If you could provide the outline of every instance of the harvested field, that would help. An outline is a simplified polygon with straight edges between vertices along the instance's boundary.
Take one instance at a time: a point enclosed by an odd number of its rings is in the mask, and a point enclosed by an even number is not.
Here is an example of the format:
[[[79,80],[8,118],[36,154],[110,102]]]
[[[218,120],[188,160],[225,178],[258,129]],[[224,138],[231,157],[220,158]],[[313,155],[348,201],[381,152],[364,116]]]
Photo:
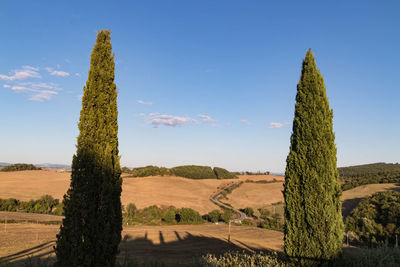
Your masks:
[[[229,179],[225,180],[209,179],[196,180],[179,177],[167,176],[153,176],[155,177],[133,178],[124,178],[122,190],[122,204],[134,203],[139,208],[143,208],[152,205],[164,206],[187,207],[192,208],[204,214],[216,208],[216,206],[208,199],[212,194],[217,192],[221,188],[233,182],[238,181],[238,179]],[[34,171],[0,172],[0,198],[14,198],[26,201],[39,198],[43,195],[48,194],[57,199],[62,199],[69,186],[70,180],[70,172],[60,172],[45,170]],[[266,180],[279,179],[279,176],[259,175],[243,175],[238,178],[243,181],[247,179],[256,180]]]
[[[228,226],[224,224],[207,224],[205,225],[182,225],[160,226],[126,226],[123,231],[122,238],[120,260],[135,258],[142,259],[157,259],[171,264],[180,262],[185,263],[191,262],[193,257],[210,253],[218,254],[228,250],[246,250],[250,251],[269,250],[275,250],[282,251],[283,247],[283,234],[279,232],[270,230],[241,226],[232,226],[231,231],[231,243],[227,243],[227,236]],[[0,263],[16,261],[20,260],[28,256],[39,257],[55,257],[52,248],[60,226],[29,224],[10,224],[6,232],[0,235]]]
[[[8,220],[8,221],[12,220],[13,221],[18,221],[39,222],[55,222],[57,221],[61,222],[63,217],[64,216],[58,216],[46,214],[29,213],[17,212],[12,212],[0,211],[0,221],[4,221]]]
[[[282,192],[283,188],[283,182],[277,182],[275,183],[265,183],[267,184],[259,183],[245,183],[236,189],[233,190],[232,193],[227,195],[229,200],[225,200],[234,207],[238,209],[249,207],[256,209],[281,201],[283,201],[283,196]]]

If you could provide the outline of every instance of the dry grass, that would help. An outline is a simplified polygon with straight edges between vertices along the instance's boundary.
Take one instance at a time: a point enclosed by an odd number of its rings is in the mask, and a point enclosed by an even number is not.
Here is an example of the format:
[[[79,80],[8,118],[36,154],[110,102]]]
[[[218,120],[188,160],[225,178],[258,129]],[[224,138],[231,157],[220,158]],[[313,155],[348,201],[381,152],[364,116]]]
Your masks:
[[[0,211],[0,221],[8,221],[13,220],[11,221],[16,221],[45,222],[52,222],[61,221],[63,217],[64,216],[58,216],[46,214],[29,213],[17,212],[12,212]]]
[[[198,211],[202,214],[207,213],[217,207],[208,199],[211,195],[230,183],[237,181],[238,179],[223,180],[211,179],[198,180],[169,176],[153,176],[155,177],[135,178],[125,178],[123,181],[122,200],[122,204],[134,203],[139,208],[147,207],[151,205],[166,206],[172,205],[178,208],[183,207],[189,207]],[[0,198],[14,198],[26,201],[32,199],[37,199],[43,195],[48,194],[58,199],[62,199],[69,186],[70,180],[70,172],[60,172],[45,170],[35,171],[0,172]],[[255,180],[263,180],[282,179],[282,177],[265,175],[242,175],[238,178],[242,180],[250,179]]]
[[[130,258],[149,259],[156,259],[171,263],[182,262],[190,262],[192,257],[202,255],[208,253],[222,253],[228,250],[247,250],[251,251],[266,250],[275,250],[282,251],[283,241],[283,234],[279,232],[256,228],[241,226],[232,226],[231,231],[231,245],[227,241],[227,236],[228,226],[224,224],[217,225],[213,224],[205,225],[184,225],[162,226],[125,226],[122,235],[124,240],[121,244],[121,250],[120,259]],[[0,237],[0,263],[5,262],[16,261],[28,256],[55,257],[52,248],[60,226],[29,224],[9,224],[6,232],[2,229]]]
[[[237,209],[248,207],[252,207],[253,209],[257,209],[283,200],[282,189],[283,191],[283,182],[277,182],[275,183],[265,183],[267,184],[259,183],[246,183],[242,184],[239,188],[233,190],[232,193],[227,196],[229,200],[227,202]]]

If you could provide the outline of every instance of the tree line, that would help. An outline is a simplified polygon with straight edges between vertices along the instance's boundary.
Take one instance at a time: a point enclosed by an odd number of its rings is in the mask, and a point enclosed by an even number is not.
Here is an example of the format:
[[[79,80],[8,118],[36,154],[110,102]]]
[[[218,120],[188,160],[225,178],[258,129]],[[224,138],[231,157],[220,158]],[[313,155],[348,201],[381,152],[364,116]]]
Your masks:
[[[0,167],[0,171],[7,172],[17,171],[32,170],[39,170],[43,169],[32,164],[18,163],[19,164],[14,164],[5,166],[1,168]]]

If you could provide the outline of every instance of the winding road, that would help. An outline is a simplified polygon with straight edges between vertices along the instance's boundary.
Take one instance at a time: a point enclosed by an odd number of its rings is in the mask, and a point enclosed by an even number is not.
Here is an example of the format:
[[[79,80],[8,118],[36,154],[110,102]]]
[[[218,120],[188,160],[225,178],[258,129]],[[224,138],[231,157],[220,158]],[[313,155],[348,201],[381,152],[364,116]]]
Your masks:
[[[243,220],[247,218],[246,214],[238,210],[219,201],[218,198],[221,195],[227,190],[237,186],[241,183],[242,183],[242,181],[238,181],[225,188],[219,192],[211,196],[210,199],[213,203],[221,207],[232,210],[233,211],[240,214],[240,216],[239,218],[230,220],[230,222],[237,223],[241,223],[242,221]]]

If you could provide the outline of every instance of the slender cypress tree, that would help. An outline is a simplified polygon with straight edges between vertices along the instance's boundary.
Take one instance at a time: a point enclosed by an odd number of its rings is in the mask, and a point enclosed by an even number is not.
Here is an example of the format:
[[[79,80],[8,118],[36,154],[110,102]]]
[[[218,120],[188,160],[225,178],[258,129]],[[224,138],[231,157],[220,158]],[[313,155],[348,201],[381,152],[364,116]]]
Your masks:
[[[341,253],[343,236],[343,225],[340,200],[341,190],[337,168],[336,147],[334,142],[333,123],[333,113],[330,108],[323,79],[316,65],[311,48],[307,53],[302,65],[302,70],[297,92],[290,151],[287,160],[284,189],[285,209],[284,247],[286,254],[294,260],[304,264],[313,260],[320,261],[333,259]]]
[[[121,203],[120,198],[122,181],[120,175],[120,168],[118,152],[117,93],[114,81],[114,57],[110,40],[110,31],[101,30],[98,34],[91,56],[91,62],[88,79],[83,93],[79,127],[80,132],[77,141],[77,151],[73,158],[72,166],[71,185],[64,198],[65,216],[57,238],[57,243],[55,248],[58,266],[114,266],[121,238],[122,222]]]

